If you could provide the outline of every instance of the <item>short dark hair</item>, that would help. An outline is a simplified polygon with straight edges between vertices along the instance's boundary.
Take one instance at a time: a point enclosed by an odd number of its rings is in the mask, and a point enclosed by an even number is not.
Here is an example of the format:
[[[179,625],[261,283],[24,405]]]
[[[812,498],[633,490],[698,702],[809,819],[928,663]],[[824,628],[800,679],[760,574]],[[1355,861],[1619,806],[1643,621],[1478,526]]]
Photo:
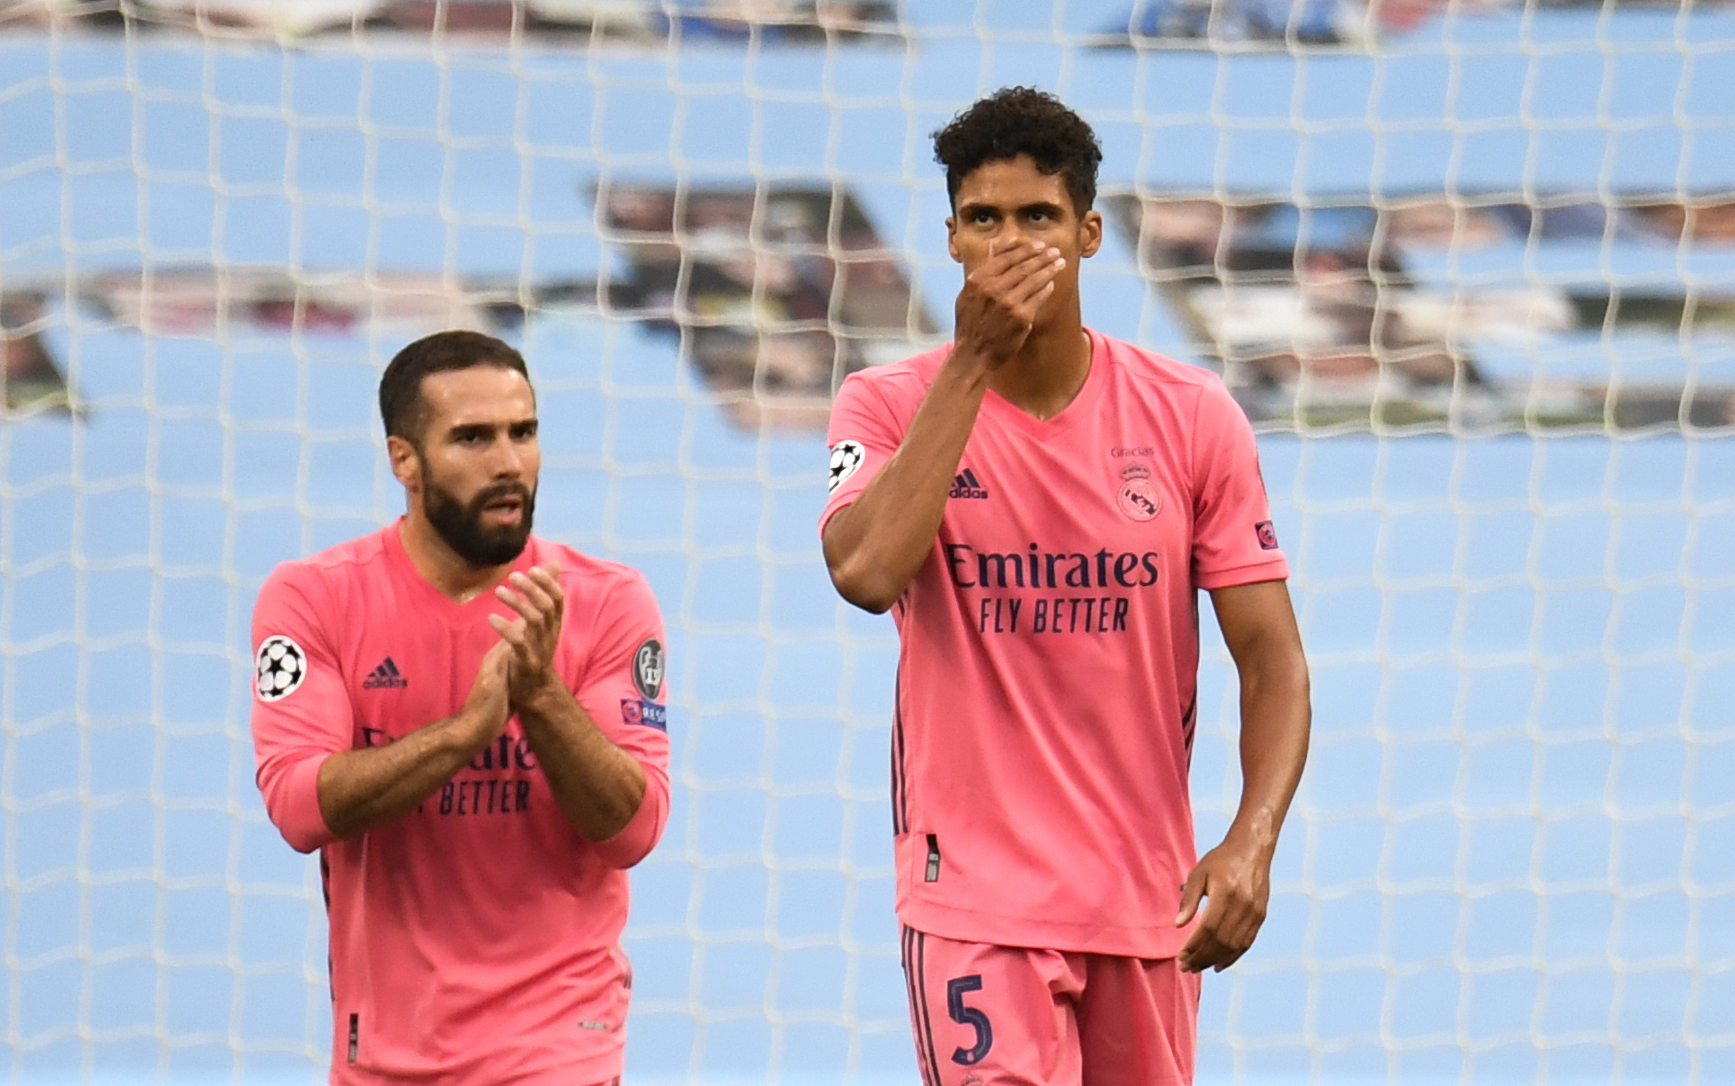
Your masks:
[[[520,352],[499,339],[474,331],[448,330],[418,339],[400,350],[386,367],[379,384],[379,406],[386,434],[404,438],[419,447],[426,420],[426,403],[421,394],[422,379],[432,374],[466,369],[485,365],[514,370],[528,378],[527,366]]]
[[[1060,174],[1077,214],[1083,215],[1094,203],[1101,148],[1090,125],[1053,95],[1033,88],[1019,86],[1003,88],[959,113],[949,124],[933,133],[936,161],[945,167],[948,193],[953,209],[964,178],[985,163],[1012,159],[1023,153],[1029,155],[1043,174]]]

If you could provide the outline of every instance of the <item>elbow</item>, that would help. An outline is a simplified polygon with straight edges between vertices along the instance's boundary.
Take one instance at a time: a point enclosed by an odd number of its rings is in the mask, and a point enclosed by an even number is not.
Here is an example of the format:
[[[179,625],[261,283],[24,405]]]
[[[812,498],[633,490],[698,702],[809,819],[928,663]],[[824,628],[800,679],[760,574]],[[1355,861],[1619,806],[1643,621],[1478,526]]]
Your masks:
[[[647,787],[636,809],[619,829],[609,838],[592,843],[597,855],[607,866],[617,869],[629,869],[648,856],[658,842],[666,825],[668,810],[668,786],[665,780],[652,784],[647,781]]]
[[[847,589],[839,584],[838,589],[841,596],[849,603],[871,614],[880,615],[886,613],[896,602],[898,594],[866,588],[857,588]]]
[[[308,825],[305,821],[287,817],[281,817],[275,812],[271,812],[272,821],[287,844],[298,853],[309,854],[338,838],[322,824],[318,826]]]
[[[879,574],[875,570],[861,568],[863,563],[855,562],[827,563],[833,585],[841,597],[856,607],[874,614],[883,614],[891,608],[902,594],[905,585],[892,583],[892,579]]]
[[[285,830],[281,834],[293,850],[302,854],[310,854],[317,851],[323,843],[311,835],[300,834]]]
[[[874,614],[883,614],[895,604],[902,594],[914,571],[900,578],[887,571],[885,561],[874,553],[865,541],[851,536],[847,528],[857,507],[852,505],[842,509],[824,529],[822,547],[829,575],[836,590],[843,599],[857,607]]]
[[[655,840],[646,842],[636,841],[624,846],[612,843],[598,844],[597,853],[607,867],[617,870],[630,870],[649,855],[655,844]]]
[[[267,816],[288,845],[298,853],[311,853],[336,840],[340,835],[334,832],[319,801],[317,783],[319,768],[325,759],[313,757],[290,762],[276,762],[260,767],[256,780]]]

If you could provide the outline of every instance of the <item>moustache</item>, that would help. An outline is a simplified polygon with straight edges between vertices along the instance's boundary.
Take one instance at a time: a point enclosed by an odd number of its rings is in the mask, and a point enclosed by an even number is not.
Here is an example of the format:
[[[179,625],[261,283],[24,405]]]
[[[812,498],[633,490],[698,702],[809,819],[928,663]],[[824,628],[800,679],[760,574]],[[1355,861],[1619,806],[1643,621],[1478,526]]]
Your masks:
[[[502,482],[485,487],[473,498],[470,507],[472,511],[478,511],[490,504],[503,498],[516,497],[528,508],[533,504],[533,494],[529,487],[520,482]]]

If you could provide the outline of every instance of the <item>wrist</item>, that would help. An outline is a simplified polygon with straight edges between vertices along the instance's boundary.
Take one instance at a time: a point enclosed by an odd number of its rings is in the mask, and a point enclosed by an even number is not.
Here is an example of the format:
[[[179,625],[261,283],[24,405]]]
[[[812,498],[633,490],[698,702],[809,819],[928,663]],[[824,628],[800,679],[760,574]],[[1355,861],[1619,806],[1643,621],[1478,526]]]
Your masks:
[[[975,344],[962,340],[954,343],[953,348],[942,365],[941,372],[954,377],[973,391],[986,388],[991,374],[995,366],[995,361],[986,350]]]
[[[1241,813],[1234,819],[1224,837],[1224,843],[1256,851],[1266,856],[1274,854],[1277,841],[1277,824],[1266,812]]]
[[[503,721],[500,709],[466,705],[449,720],[455,726],[444,734],[444,743],[452,752],[463,755],[467,758],[486,745],[499,733]]]
[[[523,717],[545,718],[558,710],[560,706],[571,699],[571,694],[560,682],[551,668],[541,676],[523,684],[522,692],[515,691],[511,701],[513,710]]]

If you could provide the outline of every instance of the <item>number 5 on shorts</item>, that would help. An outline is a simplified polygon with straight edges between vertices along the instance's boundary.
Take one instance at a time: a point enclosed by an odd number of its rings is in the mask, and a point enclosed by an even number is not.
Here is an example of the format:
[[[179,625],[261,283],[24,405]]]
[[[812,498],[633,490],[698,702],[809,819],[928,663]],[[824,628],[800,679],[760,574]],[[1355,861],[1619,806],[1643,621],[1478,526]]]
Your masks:
[[[992,1026],[988,1017],[981,1009],[967,1006],[964,1002],[965,993],[980,990],[983,986],[980,974],[957,977],[947,982],[947,1004],[949,1016],[953,1021],[973,1027],[977,1036],[974,1045],[967,1049],[963,1047],[957,1047],[952,1055],[953,1062],[967,1066],[977,1064],[988,1054],[993,1042]]]

